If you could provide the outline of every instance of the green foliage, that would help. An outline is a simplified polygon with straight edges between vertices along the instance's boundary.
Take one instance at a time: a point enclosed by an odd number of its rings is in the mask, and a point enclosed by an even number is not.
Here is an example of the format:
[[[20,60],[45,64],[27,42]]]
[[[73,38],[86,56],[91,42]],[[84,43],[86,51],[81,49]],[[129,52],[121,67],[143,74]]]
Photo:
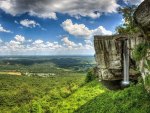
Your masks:
[[[0,75],[0,112],[5,113],[6,111],[10,111],[16,113],[26,113],[30,112],[30,109],[33,113],[36,109],[39,112],[41,112],[41,109],[48,113],[50,110],[51,112],[50,108],[51,106],[55,106],[57,102],[59,102],[61,99],[66,98],[73,93],[80,87],[84,84],[85,78],[85,74],[79,73],[72,73],[72,75],[60,76],[51,76],[46,78],[34,77],[20,76],[4,75]],[[41,103],[37,102],[39,101],[36,101],[41,99],[42,100]]]
[[[150,75],[147,75],[145,78],[145,85],[150,87]]]
[[[1,55],[0,60],[0,71],[11,71],[9,70],[18,71],[24,73],[28,72],[33,73],[54,73],[58,75],[61,74],[61,75],[63,74],[64,75],[70,71],[79,72],[86,72],[88,68],[92,67],[96,64],[95,63],[94,57],[90,56],[77,57],[77,56],[68,57],[54,56],[56,57],[50,56],[45,56],[31,57],[33,56],[28,57],[22,56],[24,57],[17,57],[13,56],[6,58],[8,57],[2,57]]]
[[[31,107],[30,113],[42,113],[42,109],[39,103],[35,101],[33,101]]]
[[[92,81],[92,80],[96,79],[96,74],[95,76],[94,69],[92,68],[88,70],[85,81],[88,82]]]
[[[133,15],[136,9],[136,6],[132,5],[133,6],[128,6],[121,8],[120,7],[118,11],[122,14],[124,21],[123,25],[121,25],[117,27],[116,28],[117,33],[122,34],[131,34],[136,33],[140,31],[136,24],[135,24],[134,20]]]
[[[75,113],[149,113],[150,111],[150,97],[144,89],[143,83],[142,85],[141,83],[139,84],[130,86],[130,87],[120,91],[108,91],[104,93],[99,95],[95,98],[79,108]]]
[[[146,56],[148,48],[150,48],[150,44],[148,43],[140,43],[140,44],[136,46],[133,52],[133,58],[137,61],[139,61]]]
[[[4,70],[8,68],[9,69],[13,69],[28,72],[29,70],[38,73],[41,69],[48,68],[42,72],[57,72],[58,74],[54,76],[53,75],[46,77],[42,77],[36,76],[26,76],[4,75],[0,74],[0,113],[72,113],[76,111],[78,113],[118,113],[149,113],[150,111],[150,99],[146,92],[145,92],[144,88],[142,84],[134,85],[124,90],[118,91],[110,91],[105,88],[101,83],[95,80],[96,76],[93,69],[89,69],[87,78],[85,73],[77,72],[72,71],[70,68],[66,69],[55,66],[57,65],[52,65],[48,62],[42,62],[35,64],[35,61],[30,63],[34,63],[27,66],[21,64],[18,67],[18,63],[14,64],[17,66],[11,65],[2,65],[0,70]],[[65,66],[71,65],[73,64],[69,63]],[[85,79],[89,81],[85,83]],[[2,63],[0,60],[0,64]],[[31,62],[27,62],[27,64]]]
[[[51,101],[47,102],[49,103],[43,104],[45,102],[43,102],[44,100],[48,101],[49,99],[49,97],[46,97],[40,100],[40,101],[42,108],[47,108],[48,105],[50,107],[49,110],[49,111],[53,113],[71,113],[78,109],[79,107],[83,105],[87,102],[94,98],[98,95],[104,93],[106,89],[101,85],[100,85],[98,81],[93,81],[91,82],[90,82],[84,85],[74,92],[69,95],[69,96],[64,98],[60,98],[55,101],[49,102]]]
[[[33,77],[28,77],[22,76],[22,77],[2,75],[0,77],[0,82],[3,87],[1,85],[0,94],[0,112],[5,113],[10,113],[8,112],[15,113],[72,113],[76,111],[78,113],[128,113],[126,112],[133,113],[150,113],[150,97],[144,89],[143,84],[139,83],[140,84],[130,86],[130,87],[123,90],[117,91],[111,91],[106,89],[99,81],[93,80],[92,82],[84,83],[85,77],[84,75],[78,75],[70,77],[71,76],[61,76],[45,78]],[[24,98],[23,94],[24,95],[32,95],[32,98]],[[18,95],[18,98],[12,98],[16,95]],[[29,99],[27,102],[23,100]],[[18,102],[22,99],[23,101]]]

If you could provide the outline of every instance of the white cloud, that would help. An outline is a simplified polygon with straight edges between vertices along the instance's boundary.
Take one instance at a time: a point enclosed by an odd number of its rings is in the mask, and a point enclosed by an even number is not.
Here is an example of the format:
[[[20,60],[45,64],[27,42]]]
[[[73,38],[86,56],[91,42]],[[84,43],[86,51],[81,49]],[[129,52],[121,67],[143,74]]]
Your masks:
[[[87,36],[91,35],[91,31],[83,24],[73,24],[71,20],[69,19],[68,19],[62,23],[62,26],[64,30],[75,36],[84,37],[89,37]]]
[[[44,41],[39,39],[39,40],[34,41],[33,44],[43,44]]]
[[[9,42],[1,41],[0,39],[0,49],[1,55],[87,55],[94,54],[94,49],[92,41],[86,39],[84,43],[76,43],[72,41],[67,37],[62,38],[60,42],[55,42],[45,41],[40,39],[29,42],[30,39],[26,39],[25,37],[20,35],[16,35],[13,40],[7,41]]]
[[[103,26],[99,26],[99,27],[93,30],[92,29],[92,34],[95,35],[112,35],[112,32],[108,30],[106,30]]]
[[[5,49],[10,51],[14,51],[23,50],[24,49],[24,45],[20,44],[22,43],[17,41],[11,40],[10,42],[6,42]]]
[[[15,38],[17,42],[24,42],[25,41],[25,37],[21,35],[17,35],[13,38]]]
[[[46,47],[54,50],[57,49],[63,48],[61,47],[63,46],[57,43],[59,42],[52,42],[54,43],[48,42],[46,42]]]
[[[11,32],[10,30],[7,30],[4,28],[3,27],[0,23],[0,32],[12,33]]]
[[[20,51],[24,50],[25,46],[24,47],[23,42],[25,42],[25,37],[21,35],[17,35],[13,38],[16,40],[12,40],[9,42],[4,42],[3,41],[4,45],[2,48],[6,49],[7,52],[7,50],[12,51],[18,51],[18,50]]]
[[[65,38],[62,38],[61,42],[62,40],[64,44],[67,48],[65,49],[69,48],[67,49],[75,51],[73,50],[80,50],[78,51],[84,50],[82,51],[86,50],[90,50],[94,51],[94,49],[93,44],[91,40],[85,40],[85,44],[80,43],[76,43],[72,41],[70,41],[68,37],[63,37]]]
[[[64,42],[64,46],[65,45],[70,48],[74,47],[75,45],[76,47],[76,44],[68,39],[68,37],[64,37],[64,38],[60,40]]]
[[[12,40],[9,42],[10,46],[15,46],[13,45],[17,46],[21,44],[22,43]]]
[[[21,20],[20,23],[22,26],[33,28],[34,27],[39,26],[41,25],[33,20],[23,19],[25,20]]]
[[[144,1],[145,0],[125,0],[123,1],[127,4],[135,5],[138,5]]]
[[[44,19],[48,18],[51,19],[57,19],[56,13],[52,12],[48,13],[50,12],[44,12],[39,14],[39,13],[34,12],[30,12],[31,17],[32,16],[36,16]]]
[[[58,49],[62,47],[59,43],[58,45],[58,42],[48,42],[50,41],[44,42],[43,40],[37,39],[39,40],[35,40],[32,44],[30,49],[35,50],[51,50]]]
[[[88,0],[35,0],[3,0],[1,1],[0,2],[0,8],[6,12],[14,16],[28,12],[30,15],[34,15],[39,17],[44,18],[56,19],[56,13],[68,14],[71,16],[77,17],[79,18],[80,16],[85,17],[97,18],[98,17],[103,13],[111,13],[116,12],[117,9],[119,5],[117,4],[117,0],[92,0],[94,1]]]
[[[107,30],[102,26],[99,26],[98,28],[91,30],[83,24],[76,24],[78,23],[74,24],[73,23],[70,19],[66,19],[68,20],[64,21],[61,25],[65,31],[69,32],[68,33],[77,37],[91,38],[93,35],[110,35],[113,33],[111,31]]]

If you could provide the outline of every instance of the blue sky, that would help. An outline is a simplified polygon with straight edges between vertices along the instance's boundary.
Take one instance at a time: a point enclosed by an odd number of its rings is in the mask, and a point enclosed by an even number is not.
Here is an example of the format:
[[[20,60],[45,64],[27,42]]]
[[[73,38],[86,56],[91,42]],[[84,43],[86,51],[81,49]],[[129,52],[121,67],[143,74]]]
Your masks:
[[[94,1],[88,0],[31,0],[1,0],[0,3],[0,49],[1,55],[94,55],[93,38],[94,35],[111,35],[115,33],[115,27],[123,23],[123,19],[121,15],[117,11],[118,8],[128,4],[132,4],[137,5],[143,1],[141,0],[129,0],[131,1],[123,0],[92,0]]]

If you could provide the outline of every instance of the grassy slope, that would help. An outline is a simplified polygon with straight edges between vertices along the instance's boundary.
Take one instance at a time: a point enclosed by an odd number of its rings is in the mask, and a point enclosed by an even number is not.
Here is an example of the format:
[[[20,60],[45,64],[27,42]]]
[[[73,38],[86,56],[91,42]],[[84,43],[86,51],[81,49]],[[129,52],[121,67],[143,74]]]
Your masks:
[[[64,98],[53,105],[51,105],[50,110],[53,113],[74,113],[72,112],[81,113],[150,113],[150,98],[149,96],[144,89],[143,85],[142,84],[138,84],[130,87],[123,90],[117,91],[110,91],[108,90],[97,81],[93,81],[86,84],[82,87],[81,87],[76,91],[66,98]],[[44,108],[45,107],[41,104],[42,108]],[[42,103],[43,102],[38,102],[41,103]],[[50,105],[51,104],[47,105],[50,106]]]
[[[150,98],[149,96],[144,89],[144,88],[142,84],[137,84],[136,86],[132,86],[123,90],[115,92],[113,91],[107,91],[104,93],[97,96],[97,97],[90,101],[85,104],[79,108],[76,112],[77,113],[150,113]]]
[[[89,83],[80,88],[74,93],[67,98],[66,98],[61,101],[56,105],[54,110],[53,111],[53,112],[62,113],[69,113],[73,112],[79,108],[81,106],[85,104],[87,104],[85,103],[95,98],[96,96],[101,94],[105,92],[106,89],[100,84],[99,83],[98,81],[93,81]]]

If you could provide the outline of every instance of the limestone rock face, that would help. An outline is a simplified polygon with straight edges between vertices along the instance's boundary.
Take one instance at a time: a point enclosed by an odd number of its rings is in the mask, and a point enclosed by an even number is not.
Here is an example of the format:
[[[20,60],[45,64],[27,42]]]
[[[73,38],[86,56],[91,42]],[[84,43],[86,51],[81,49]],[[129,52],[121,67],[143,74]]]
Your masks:
[[[147,39],[146,41],[149,43],[150,43],[150,0],[146,0],[141,4],[140,4],[136,11],[135,10],[134,17],[135,21],[139,27],[140,27],[144,34]],[[147,80],[149,83],[150,78],[149,80],[150,76],[150,69],[149,65],[150,65],[148,62],[150,62],[150,47],[149,47],[146,57],[144,57],[141,61],[137,62],[139,69],[141,73],[141,75],[143,79],[145,86],[146,90],[150,93],[150,85],[148,82],[147,84]]]
[[[141,3],[137,9],[134,14],[134,19],[137,24],[143,31],[145,35],[149,38],[150,38],[150,0],[146,0],[142,3]]]
[[[121,80],[123,77],[123,73],[122,75],[123,69],[123,65],[122,52],[122,48],[121,41],[118,41],[119,37],[120,38],[128,37],[129,38],[128,42],[128,46],[130,51],[130,68],[131,66],[130,74],[130,78],[134,78],[133,79],[137,77],[138,73],[131,68],[134,68],[135,66],[135,64],[132,58],[132,53],[135,46],[142,42],[143,42],[143,38],[142,38],[139,36],[127,36],[116,35],[112,36],[95,36],[94,39],[94,44],[96,55],[95,53],[95,58],[97,63],[98,71],[97,70],[100,79],[103,80]]]

